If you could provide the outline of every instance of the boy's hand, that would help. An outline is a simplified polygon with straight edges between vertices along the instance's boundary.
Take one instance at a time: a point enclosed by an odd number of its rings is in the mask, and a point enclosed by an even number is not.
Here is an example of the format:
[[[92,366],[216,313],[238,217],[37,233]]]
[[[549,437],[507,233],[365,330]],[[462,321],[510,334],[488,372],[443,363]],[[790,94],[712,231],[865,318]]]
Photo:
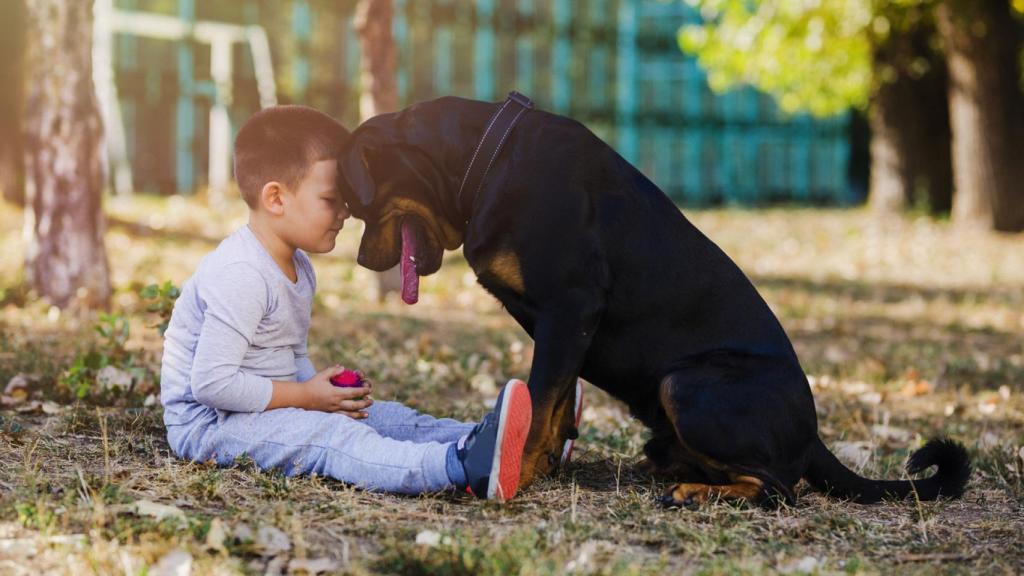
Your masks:
[[[368,382],[361,388],[340,388],[331,384],[330,378],[343,371],[343,367],[335,365],[320,372],[306,382],[272,381],[273,387],[271,399],[265,410],[290,407],[327,412],[338,412],[356,419],[364,419],[369,416],[364,410],[374,403],[370,395],[373,386]]]
[[[373,404],[373,399],[369,395],[372,389],[372,385],[368,385],[358,388],[344,388],[334,386],[330,381],[331,377],[342,372],[345,368],[336,365],[321,371],[303,385],[307,387],[309,395],[306,409],[328,412],[338,412],[356,419],[363,419],[369,416],[364,410]]]

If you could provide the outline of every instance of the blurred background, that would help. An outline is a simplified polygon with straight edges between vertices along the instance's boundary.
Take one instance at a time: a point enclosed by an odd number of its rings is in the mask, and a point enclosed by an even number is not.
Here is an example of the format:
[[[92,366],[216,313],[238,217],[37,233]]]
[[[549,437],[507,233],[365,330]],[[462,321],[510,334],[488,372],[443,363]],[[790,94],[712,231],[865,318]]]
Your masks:
[[[1016,232],[1024,228],[1024,126],[1021,0],[850,0],[845,2],[713,0],[348,0],[97,0],[93,2],[3,0],[2,16],[13,32],[3,38],[0,186],[9,205],[26,206],[27,281],[60,307],[83,285],[93,294],[85,299],[104,304],[111,289],[102,280],[102,196],[205,197],[220,207],[231,193],[231,146],[236,129],[261,106],[305,103],[330,113],[352,129],[368,117],[446,94],[498,101],[512,88],[528,94],[543,108],[582,120],[683,206],[870,206],[875,213],[896,214],[912,209],[973,228]],[[76,268],[54,288],[45,279],[52,267]],[[81,248],[58,255],[58,244],[72,241]],[[43,225],[54,218],[66,226]]]

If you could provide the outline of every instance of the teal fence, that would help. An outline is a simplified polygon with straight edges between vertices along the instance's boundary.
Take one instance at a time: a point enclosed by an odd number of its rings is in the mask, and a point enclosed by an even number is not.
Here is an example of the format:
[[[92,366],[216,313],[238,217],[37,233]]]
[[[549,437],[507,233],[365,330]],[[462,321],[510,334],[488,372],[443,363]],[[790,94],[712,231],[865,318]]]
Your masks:
[[[680,52],[675,39],[679,26],[699,18],[683,1],[639,0],[395,0],[394,30],[400,54],[397,83],[402,106],[446,94],[497,101],[514,88],[528,95],[542,108],[582,120],[676,200],[687,204],[795,202],[844,204],[856,200],[848,181],[849,118],[814,119],[805,115],[787,116],[780,112],[771,98],[747,88],[720,95],[712,94],[696,61]],[[125,116],[137,188],[165,193],[188,192],[205,181],[207,115],[212,97],[208,47],[119,36],[115,57],[116,79]],[[351,22],[355,1],[332,2],[311,0],[233,2],[206,0],[117,0],[120,9],[160,11],[192,19],[263,25],[269,30],[280,102],[303,102],[329,112],[350,127],[357,124],[359,46]],[[236,48],[231,115],[234,128],[259,107],[251,61],[241,45]]]

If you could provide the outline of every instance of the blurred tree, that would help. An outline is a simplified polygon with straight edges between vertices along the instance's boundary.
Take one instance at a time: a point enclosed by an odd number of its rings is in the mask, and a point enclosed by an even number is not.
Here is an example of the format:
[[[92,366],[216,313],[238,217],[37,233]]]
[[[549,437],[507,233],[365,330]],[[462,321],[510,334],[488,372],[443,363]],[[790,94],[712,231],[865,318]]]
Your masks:
[[[966,143],[980,140],[960,131],[976,131],[982,122],[958,121],[958,109],[977,109],[981,102],[965,103],[965,94],[955,95],[955,87],[965,85],[958,78],[978,66],[986,69],[984,77],[994,81],[983,89],[1003,95],[987,102],[1000,110],[985,118],[1003,118],[1010,126],[1013,106],[1020,111],[1019,64],[1005,54],[1016,55],[1013,31],[1020,32],[1010,17],[1009,0],[985,0],[969,12],[964,6],[976,4],[969,0],[940,0],[846,0],[834,2],[788,2],[781,0],[686,0],[699,7],[705,23],[686,27],[680,32],[681,48],[697,55],[716,91],[744,82],[775,95],[784,111],[808,110],[817,115],[836,114],[849,106],[867,107],[872,130],[870,203],[880,211],[898,211],[911,202],[923,202],[938,210],[949,208],[954,172],[956,176],[957,205],[978,194],[992,199],[1000,195],[978,186],[977,166],[990,165],[972,158],[971,168],[959,168],[965,152],[950,151],[951,133],[959,148],[971,147],[974,155],[982,148]],[[1024,224],[997,223],[996,213],[1017,213],[1006,202],[970,210],[987,212],[989,225],[1001,229],[1024,228]],[[1021,150],[1024,143],[1013,129],[1003,129],[998,150]],[[1000,161],[1001,176],[986,177],[991,182],[1007,182],[1022,163]],[[980,49],[979,29],[998,34],[1000,48]],[[936,31],[936,8],[942,25],[942,43]],[[945,51],[956,31],[959,44]],[[1012,186],[1004,186],[1002,196],[1012,196]],[[965,209],[954,209],[954,219],[965,219],[958,214]],[[992,19],[997,13],[1003,17],[997,26]],[[1004,80],[996,91],[995,77]]]
[[[360,100],[360,115],[363,121],[377,115],[396,111],[398,104],[396,81],[396,46],[392,31],[392,22],[394,14],[393,0],[361,0],[357,6],[354,21],[355,30],[359,34],[361,51],[360,70],[361,95]]]
[[[22,145],[21,124],[24,83],[24,71],[23,66],[25,35],[25,4],[23,0],[6,0],[0,4],[0,20],[8,24],[8,32],[0,36],[0,53],[5,55],[0,61],[0,85],[6,88],[0,92],[0,189],[5,200],[21,205],[24,201],[24,162]]]
[[[392,31],[392,23],[394,12],[392,0],[361,0],[356,8],[354,23],[355,29],[359,36],[361,52],[360,65],[360,116],[363,121],[380,114],[396,111],[398,104],[396,80],[396,46]],[[387,293],[400,291],[401,279],[399,267],[397,266],[378,274],[378,297],[383,300]]]
[[[1021,27],[1013,20],[1008,0],[944,0],[938,9],[939,28],[945,45],[950,73],[949,94],[951,119],[954,133],[953,158],[957,194],[954,200],[952,216],[954,221],[964,225],[1007,231],[1024,231],[1024,95],[1020,87]]]
[[[31,233],[26,256],[26,277],[39,295],[62,307],[75,302],[88,306],[106,306],[110,295],[108,266],[103,240],[105,225],[102,207],[103,168],[102,164],[103,140],[102,126],[93,84],[91,58],[93,19],[92,2],[60,0],[33,0],[27,4],[27,61],[28,79],[24,122],[26,159],[26,216]]]
[[[916,5],[889,16],[898,20],[895,29],[884,36],[877,35],[872,43],[871,60],[874,88],[869,100],[868,117],[871,131],[869,204],[877,212],[892,213],[901,211],[910,204],[937,212],[948,212],[952,203],[953,186],[949,108],[946,92],[947,75],[943,58],[933,47],[936,37],[934,23],[930,13]]]

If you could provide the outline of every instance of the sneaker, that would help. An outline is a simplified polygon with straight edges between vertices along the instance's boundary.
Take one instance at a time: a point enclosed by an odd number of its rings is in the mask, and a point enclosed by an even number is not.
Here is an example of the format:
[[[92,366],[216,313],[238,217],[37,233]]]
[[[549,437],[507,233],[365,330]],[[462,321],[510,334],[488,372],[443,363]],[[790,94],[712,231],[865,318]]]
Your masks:
[[[574,405],[574,426],[578,432],[581,420],[583,400],[583,380],[579,377],[576,383]],[[560,466],[564,466],[570,461],[574,445],[574,439],[570,438],[565,441],[560,461]]]
[[[512,498],[518,490],[522,460],[525,444],[530,430],[532,418],[532,403],[527,385],[522,380],[514,379],[509,381],[500,393],[493,411],[487,414],[468,435],[458,451],[458,456],[464,468],[467,480],[467,489],[472,495],[490,500],[504,501]]]

